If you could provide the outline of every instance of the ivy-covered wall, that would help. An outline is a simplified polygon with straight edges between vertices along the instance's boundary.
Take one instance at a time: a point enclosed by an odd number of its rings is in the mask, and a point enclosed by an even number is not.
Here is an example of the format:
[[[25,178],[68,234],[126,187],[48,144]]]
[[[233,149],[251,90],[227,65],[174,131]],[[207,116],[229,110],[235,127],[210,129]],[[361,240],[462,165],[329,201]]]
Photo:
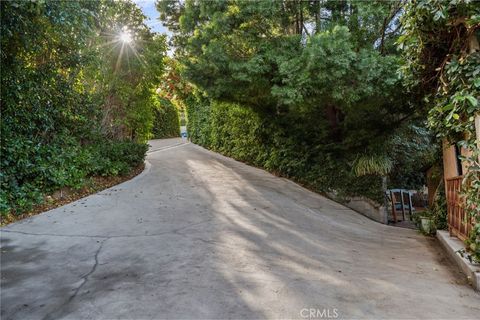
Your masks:
[[[380,177],[371,175],[358,177],[354,174],[349,158],[342,155],[343,151],[335,145],[326,146],[316,143],[321,138],[323,133],[320,126],[315,126],[315,117],[299,117],[295,115],[286,115],[275,117],[257,112],[250,108],[236,104],[196,99],[189,99],[187,106],[188,123],[187,127],[191,141],[212,150],[255,166],[261,167],[271,172],[294,180],[317,192],[327,192],[336,191],[340,198],[350,196],[364,196],[382,204],[383,199]]]
[[[403,51],[403,75],[411,91],[419,90],[422,94],[425,107],[428,111],[428,125],[441,143],[445,140],[467,151],[462,160],[468,164],[469,169],[464,172],[462,184],[462,197],[465,201],[464,207],[469,216],[476,222],[466,243],[467,258],[480,263],[480,150],[475,133],[475,118],[480,112],[480,7],[478,1],[437,1],[419,0],[406,2],[405,13],[402,17],[403,35],[398,39],[399,46]]]

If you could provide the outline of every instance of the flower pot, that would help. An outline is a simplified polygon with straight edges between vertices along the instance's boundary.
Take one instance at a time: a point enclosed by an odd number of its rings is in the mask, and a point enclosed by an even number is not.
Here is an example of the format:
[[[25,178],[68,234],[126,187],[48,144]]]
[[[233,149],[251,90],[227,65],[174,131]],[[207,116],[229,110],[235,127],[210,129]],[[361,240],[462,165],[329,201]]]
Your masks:
[[[435,230],[434,229],[433,219],[429,217],[421,217],[421,229],[424,233],[428,234],[432,234]]]

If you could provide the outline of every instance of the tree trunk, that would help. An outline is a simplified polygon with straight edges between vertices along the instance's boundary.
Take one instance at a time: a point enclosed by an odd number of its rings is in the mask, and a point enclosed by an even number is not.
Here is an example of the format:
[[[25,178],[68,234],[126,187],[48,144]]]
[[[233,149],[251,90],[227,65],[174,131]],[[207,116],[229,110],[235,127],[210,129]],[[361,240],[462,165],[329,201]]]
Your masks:
[[[330,125],[331,132],[331,136],[336,140],[340,140],[340,136],[339,117],[339,110],[333,105],[328,105],[326,109],[325,108],[326,116],[326,117]]]

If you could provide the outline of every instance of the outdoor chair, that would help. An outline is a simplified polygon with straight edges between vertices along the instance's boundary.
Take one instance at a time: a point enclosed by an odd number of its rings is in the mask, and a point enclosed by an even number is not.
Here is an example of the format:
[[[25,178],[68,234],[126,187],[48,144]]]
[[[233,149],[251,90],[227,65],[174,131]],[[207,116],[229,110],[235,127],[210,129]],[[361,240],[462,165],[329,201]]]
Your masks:
[[[391,208],[393,217],[394,223],[401,221],[406,221],[406,211],[408,211],[409,216],[409,220],[412,220],[412,214],[414,213],[415,209],[412,204],[412,192],[408,190],[402,189],[392,189],[386,191],[386,196]],[[401,213],[402,217],[402,220],[398,220],[397,213]]]

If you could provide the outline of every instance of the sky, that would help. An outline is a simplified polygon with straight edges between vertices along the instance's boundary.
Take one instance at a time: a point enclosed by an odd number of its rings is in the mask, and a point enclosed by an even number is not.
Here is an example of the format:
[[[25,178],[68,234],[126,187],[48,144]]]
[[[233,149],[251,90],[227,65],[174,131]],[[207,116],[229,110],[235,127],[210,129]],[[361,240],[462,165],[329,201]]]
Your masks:
[[[151,29],[152,31],[163,34],[167,34],[167,39],[171,37],[171,32],[167,28],[163,26],[162,22],[158,19],[159,17],[159,13],[156,9],[155,4],[155,0],[133,0],[133,2],[137,4],[138,8],[139,6],[147,18],[146,23]],[[167,55],[171,57],[174,55],[174,49],[170,46],[167,51]]]
[[[147,24],[153,31],[164,34],[171,35],[167,28],[163,26],[161,22],[158,18],[159,14],[155,7],[155,0],[133,0],[133,2],[137,4],[142,10],[147,17]]]

